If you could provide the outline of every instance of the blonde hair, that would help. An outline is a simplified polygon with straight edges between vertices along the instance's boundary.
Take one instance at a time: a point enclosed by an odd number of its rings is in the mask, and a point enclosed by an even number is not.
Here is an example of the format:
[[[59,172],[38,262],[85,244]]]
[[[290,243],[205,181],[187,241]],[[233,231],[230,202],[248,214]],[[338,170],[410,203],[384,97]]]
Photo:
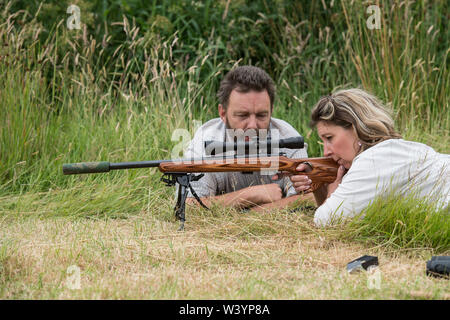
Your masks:
[[[315,106],[312,111],[310,127],[315,127],[319,121],[323,121],[349,129],[353,129],[355,132],[361,145],[361,152],[385,140],[402,138],[400,134],[394,130],[394,122],[388,109],[374,96],[361,89],[354,88],[338,91],[329,96],[322,97]]]

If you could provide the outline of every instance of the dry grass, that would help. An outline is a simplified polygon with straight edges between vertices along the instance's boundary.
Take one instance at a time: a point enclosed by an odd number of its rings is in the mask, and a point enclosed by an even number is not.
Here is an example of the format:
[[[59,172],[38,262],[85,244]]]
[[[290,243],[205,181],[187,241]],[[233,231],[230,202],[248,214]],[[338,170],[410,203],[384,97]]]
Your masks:
[[[425,277],[425,262],[431,254],[425,249],[391,251],[382,247],[366,247],[361,244],[341,242],[327,236],[327,231],[313,228],[309,214],[280,212],[261,215],[254,213],[239,213],[228,210],[212,213],[190,210],[185,232],[177,232],[177,223],[165,221],[143,212],[127,219],[71,219],[63,218],[41,219],[38,214],[24,218],[19,215],[3,215],[0,225],[2,231],[0,255],[2,269],[0,281],[0,298],[5,299],[373,299],[448,299],[448,281]],[[380,289],[368,289],[368,273],[348,275],[345,267],[348,262],[364,254],[379,256],[382,277]],[[66,282],[70,277],[66,270],[74,264],[80,268],[81,289],[69,289]]]

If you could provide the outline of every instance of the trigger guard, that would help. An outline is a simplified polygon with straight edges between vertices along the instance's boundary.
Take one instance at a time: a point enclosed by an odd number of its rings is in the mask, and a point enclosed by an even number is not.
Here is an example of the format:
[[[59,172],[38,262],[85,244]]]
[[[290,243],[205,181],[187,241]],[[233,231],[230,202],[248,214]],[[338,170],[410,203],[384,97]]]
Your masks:
[[[310,170],[314,170],[314,168],[312,164],[310,162],[306,161],[301,163],[304,164],[306,164],[312,169]]]

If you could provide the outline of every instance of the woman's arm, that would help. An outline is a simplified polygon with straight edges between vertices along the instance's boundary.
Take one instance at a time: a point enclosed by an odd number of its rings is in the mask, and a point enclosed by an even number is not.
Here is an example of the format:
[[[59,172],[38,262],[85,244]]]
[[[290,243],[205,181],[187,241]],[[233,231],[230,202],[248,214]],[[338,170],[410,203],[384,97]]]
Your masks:
[[[317,189],[313,192],[314,197],[317,204],[317,206],[321,206],[326,200],[328,197],[328,193],[327,188],[328,190],[328,184],[323,184],[322,186]]]
[[[333,224],[342,218],[349,218],[358,214],[363,210],[378,196],[386,192],[388,188],[397,188],[404,183],[408,176],[407,172],[403,172],[404,169],[402,161],[394,161],[390,155],[383,152],[374,152],[369,149],[364,155],[353,161],[351,168],[344,175],[341,167],[338,171],[338,177],[335,182],[329,185],[327,191],[327,198],[316,211],[314,221],[317,226],[325,226]]]
[[[347,170],[342,166],[340,166],[338,170],[336,179],[333,183],[329,184],[324,184],[313,192],[317,205],[320,206],[326,201],[337,188],[342,181],[343,176],[346,174]]]

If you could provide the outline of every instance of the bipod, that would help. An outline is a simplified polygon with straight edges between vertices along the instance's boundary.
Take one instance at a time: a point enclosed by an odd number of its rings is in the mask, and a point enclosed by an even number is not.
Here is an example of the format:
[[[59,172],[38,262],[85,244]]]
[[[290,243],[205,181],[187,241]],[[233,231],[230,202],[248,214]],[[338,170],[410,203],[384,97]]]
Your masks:
[[[176,219],[180,221],[180,226],[178,231],[183,231],[184,229],[186,200],[188,192],[188,187],[194,197],[201,206],[207,209],[209,209],[201,200],[196,193],[192,187],[191,182],[193,181],[197,181],[205,175],[203,174],[196,175],[192,173],[165,173],[161,179],[161,181],[165,182],[167,186],[172,186],[178,183],[179,187],[178,190],[177,201],[174,210]]]

